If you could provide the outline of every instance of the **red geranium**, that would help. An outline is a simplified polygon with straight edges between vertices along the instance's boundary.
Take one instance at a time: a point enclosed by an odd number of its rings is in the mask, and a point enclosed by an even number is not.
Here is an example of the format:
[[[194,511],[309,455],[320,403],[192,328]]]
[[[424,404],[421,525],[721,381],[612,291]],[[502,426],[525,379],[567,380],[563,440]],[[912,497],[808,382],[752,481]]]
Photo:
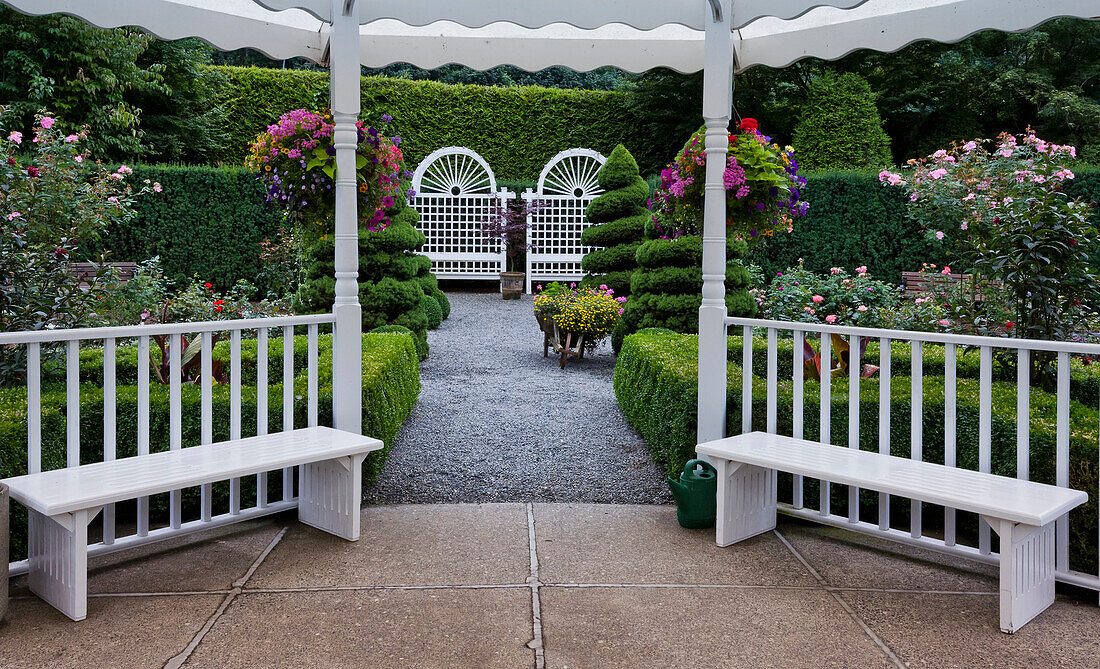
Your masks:
[[[744,118],[740,123],[739,127],[742,131],[749,132],[758,132],[758,123],[756,119],[752,118]]]

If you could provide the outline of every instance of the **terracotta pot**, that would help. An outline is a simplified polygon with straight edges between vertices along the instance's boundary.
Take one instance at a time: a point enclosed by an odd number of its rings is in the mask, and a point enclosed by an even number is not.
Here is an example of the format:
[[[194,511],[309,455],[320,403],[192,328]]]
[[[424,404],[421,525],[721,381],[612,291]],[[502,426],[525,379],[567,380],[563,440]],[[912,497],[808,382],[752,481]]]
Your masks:
[[[500,274],[501,282],[502,299],[518,299],[524,293],[525,283],[525,272],[503,272]]]
[[[9,489],[5,484],[0,484],[0,620],[4,619],[8,606],[8,587],[9,573],[8,569],[9,555]]]

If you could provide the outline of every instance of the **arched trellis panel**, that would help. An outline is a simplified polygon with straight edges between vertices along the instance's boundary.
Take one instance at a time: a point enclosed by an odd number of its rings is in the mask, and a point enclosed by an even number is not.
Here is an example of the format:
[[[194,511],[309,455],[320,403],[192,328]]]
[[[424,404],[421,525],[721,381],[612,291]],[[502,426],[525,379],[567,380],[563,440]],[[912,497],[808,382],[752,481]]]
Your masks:
[[[515,194],[505,190],[498,190],[494,173],[486,161],[473,150],[462,147],[446,147],[433,152],[420,163],[414,172],[412,187],[416,192],[411,205],[421,214],[418,227],[427,239],[422,252],[432,260],[432,271],[439,278],[480,279],[499,280],[499,273],[506,271],[506,254],[501,241],[488,238],[481,233],[480,226],[491,218],[497,208],[504,206]]]
[[[549,161],[540,174],[536,192],[529,189],[521,196],[527,203],[540,202],[543,206],[528,215],[526,280],[528,293],[536,281],[561,280],[577,280],[582,277],[581,260],[585,254],[597,248],[582,246],[580,239],[582,231],[590,225],[583,212],[590,202],[603,192],[596,181],[596,174],[607,160],[603,155],[591,149],[575,148],[560,152]]]

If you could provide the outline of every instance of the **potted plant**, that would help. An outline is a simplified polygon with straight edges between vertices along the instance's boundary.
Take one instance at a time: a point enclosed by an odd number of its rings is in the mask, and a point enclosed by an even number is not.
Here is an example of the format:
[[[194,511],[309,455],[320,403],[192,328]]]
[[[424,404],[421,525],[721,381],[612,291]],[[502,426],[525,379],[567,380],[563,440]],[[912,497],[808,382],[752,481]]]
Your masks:
[[[534,247],[526,242],[526,234],[529,224],[529,216],[546,207],[548,203],[537,200],[526,202],[514,200],[504,203],[494,203],[489,219],[479,224],[479,232],[490,239],[499,240],[505,248],[507,261],[506,270],[500,274],[502,299],[518,299],[524,293],[525,272],[516,271],[519,254]]]
[[[595,288],[577,288],[575,282],[567,289],[557,283],[548,285],[534,300],[536,317],[544,333],[544,357],[551,343],[555,353],[561,353],[560,367],[564,369],[566,362],[571,355],[582,359],[585,350],[594,351],[603,339],[610,335],[623,311],[622,303],[626,301],[625,297],[614,297],[614,291],[605,285]]]

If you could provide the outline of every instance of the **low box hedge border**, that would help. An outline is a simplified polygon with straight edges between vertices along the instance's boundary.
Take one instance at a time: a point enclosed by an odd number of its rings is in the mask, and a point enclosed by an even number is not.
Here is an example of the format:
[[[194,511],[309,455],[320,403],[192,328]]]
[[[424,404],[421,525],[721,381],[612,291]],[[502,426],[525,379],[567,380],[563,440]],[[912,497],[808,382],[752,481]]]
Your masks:
[[[385,441],[384,449],[371,453],[363,464],[363,482],[366,487],[378,479],[399,428],[416,403],[420,390],[419,363],[412,335],[397,333],[371,333],[363,335],[363,433]],[[82,352],[82,380],[80,392],[81,463],[99,462],[103,456],[103,416],[102,361],[91,350]],[[27,473],[27,424],[25,387],[0,389],[0,479]],[[42,390],[42,469],[46,470],[65,467],[66,394],[64,384],[44,383]],[[136,455],[137,413],[137,386],[120,384],[117,388],[117,458]],[[253,382],[242,384],[241,410],[242,436],[256,434],[255,341],[242,342],[242,377]],[[153,384],[150,394],[150,451],[157,452],[169,449],[169,387]],[[320,425],[332,425],[332,368],[331,335],[319,336],[318,419]],[[200,387],[187,385],[182,388],[182,430],[184,447],[197,446],[201,440]],[[296,365],[294,427],[306,427],[308,374],[304,364],[308,343],[306,336],[295,336],[296,358],[300,351],[302,364]],[[217,383],[212,390],[213,437],[216,442],[230,439],[230,386]],[[20,505],[12,505],[12,560],[22,559],[26,554],[26,511]],[[268,386],[268,424],[271,431],[281,430],[283,415],[283,384],[274,382]],[[184,515],[198,517],[199,497],[197,489],[184,490]],[[151,507],[151,519],[155,522],[167,518],[167,495],[154,497]],[[215,484],[213,500],[215,510],[228,510],[228,484]],[[242,480],[242,499],[246,505],[255,493],[255,477]],[[269,498],[281,497],[281,477],[270,476]],[[282,339],[271,341],[271,363],[281,359]],[[281,381],[281,374],[272,370],[268,379]],[[92,364],[84,369],[85,353]]]
[[[694,457],[697,417],[697,336],[643,331],[626,338],[617,362],[613,383],[616,397],[628,422],[644,437],[654,459],[675,477],[688,459]],[[1071,401],[1070,486],[1089,493],[1089,502],[1071,514],[1072,568],[1091,573],[1097,569],[1098,432],[1100,428],[1100,413],[1093,406]],[[1053,394],[1031,389],[1030,479],[1046,483],[1055,483],[1056,398]],[[1016,476],[1016,386],[1014,382],[993,382],[991,472],[1001,475]],[[957,464],[962,468],[978,469],[979,384],[976,378],[958,378],[956,413]],[[890,451],[895,456],[910,457],[911,379],[897,372],[908,372],[908,359],[901,364],[894,360],[891,382]],[[925,461],[944,463],[944,377],[929,376],[924,379],[923,410],[923,449]],[[879,377],[861,381],[859,415],[860,444],[878,450]],[[837,445],[848,445],[848,381],[835,379],[831,388],[831,441]],[[731,360],[727,364],[727,434],[740,434],[742,368]],[[804,382],[804,434],[807,439],[819,438],[819,382]],[[792,434],[792,411],[793,381],[781,375],[778,383],[779,403],[777,430],[780,434]],[[752,424],[761,430],[766,423],[766,379],[753,375]],[[843,507],[843,495],[833,495],[834,503]],[[730,342],[737,353],[741,342]]]

